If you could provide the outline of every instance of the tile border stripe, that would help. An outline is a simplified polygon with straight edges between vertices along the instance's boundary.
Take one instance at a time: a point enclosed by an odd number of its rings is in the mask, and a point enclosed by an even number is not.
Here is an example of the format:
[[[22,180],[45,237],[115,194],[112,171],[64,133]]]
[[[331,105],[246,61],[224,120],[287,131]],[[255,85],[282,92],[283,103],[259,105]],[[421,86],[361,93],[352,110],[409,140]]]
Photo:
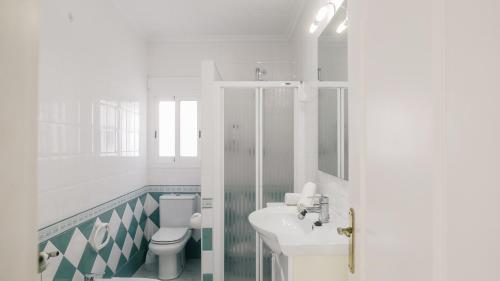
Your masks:
[[[43,227],[38,230],[38,242],[40,243],[45,241],[86,221],[90,219],[98,216],[120,205],[149,192],[161,192],[196,193],[200,193],[201,189],[200,186],[169,186],[171,185],[166,186],[148,185],[126,194],[118,197],[100,205],[59,221],[53,224]]]

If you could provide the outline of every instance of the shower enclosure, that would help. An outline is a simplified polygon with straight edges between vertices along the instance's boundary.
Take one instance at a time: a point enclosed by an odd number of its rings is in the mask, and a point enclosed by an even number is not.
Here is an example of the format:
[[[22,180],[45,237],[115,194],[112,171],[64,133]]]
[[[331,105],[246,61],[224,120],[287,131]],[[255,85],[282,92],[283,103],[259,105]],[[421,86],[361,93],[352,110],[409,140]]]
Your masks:
[[[254,210],[266,207],[267,202],[283,202],[285,192],[293,192],[294,166],[293,150],[294,146],[294,98],[297,91],[296,85],[269,86],[270,84],[262,83],[262,85],[221,87],[224,103],[224,220],[224,279],[234,281],[272,281],[271,252],[260,240],[248,222],[248,215]]]

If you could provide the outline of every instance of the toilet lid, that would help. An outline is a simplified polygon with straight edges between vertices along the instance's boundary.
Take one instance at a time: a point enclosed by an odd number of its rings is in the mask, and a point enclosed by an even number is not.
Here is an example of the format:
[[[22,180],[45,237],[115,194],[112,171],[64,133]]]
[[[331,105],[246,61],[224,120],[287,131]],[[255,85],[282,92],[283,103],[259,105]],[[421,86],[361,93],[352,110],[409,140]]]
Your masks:
[[[162,243],[174,243],[184,238],[188,230],[188,228],[161,228],[153,235],[152,240],[153,242]]]

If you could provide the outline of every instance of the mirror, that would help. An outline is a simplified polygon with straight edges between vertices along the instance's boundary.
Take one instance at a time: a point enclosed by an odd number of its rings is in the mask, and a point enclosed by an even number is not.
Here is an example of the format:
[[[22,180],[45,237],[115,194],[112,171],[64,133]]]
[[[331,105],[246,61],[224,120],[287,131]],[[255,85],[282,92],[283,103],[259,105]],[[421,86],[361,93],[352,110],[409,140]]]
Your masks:
[[[317,52],[318,56],[318,81],[347,81],[348,75],[348,70],[347,63],[348,59],[347,52],[347,35],[348,29],[346,28],[342,30],[341,25],[345,20],[345,27],[347,27],[347,13],[346,9],[347,1],[344,1],[340,9],[335,14],[318,38],[318,48]]]
[[[348,98],[348,89],[339,87],[337,88],[319,88],[318,93],[318,166],[319,170],[342,179],[348,180]]]
[[[347,17],[347,1],[344,1],[341,7],[337,10],[332,18],[318,38],[318,103],[318,170],[348,181],[348,93],[347,85],[348,77],[348,41],[347,28],[348,24]]]

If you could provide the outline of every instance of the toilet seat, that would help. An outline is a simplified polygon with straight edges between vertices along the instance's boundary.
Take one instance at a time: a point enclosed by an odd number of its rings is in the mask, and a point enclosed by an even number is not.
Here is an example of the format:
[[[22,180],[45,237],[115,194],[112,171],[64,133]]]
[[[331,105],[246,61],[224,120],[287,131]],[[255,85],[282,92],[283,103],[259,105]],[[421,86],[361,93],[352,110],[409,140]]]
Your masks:
[[[151,243],[153,243],[159,245],[165,245],[174,244],[184,241],[189,232],[188,228],[184,228],[164,227],[166,228],[161,228],[152,236]]]

